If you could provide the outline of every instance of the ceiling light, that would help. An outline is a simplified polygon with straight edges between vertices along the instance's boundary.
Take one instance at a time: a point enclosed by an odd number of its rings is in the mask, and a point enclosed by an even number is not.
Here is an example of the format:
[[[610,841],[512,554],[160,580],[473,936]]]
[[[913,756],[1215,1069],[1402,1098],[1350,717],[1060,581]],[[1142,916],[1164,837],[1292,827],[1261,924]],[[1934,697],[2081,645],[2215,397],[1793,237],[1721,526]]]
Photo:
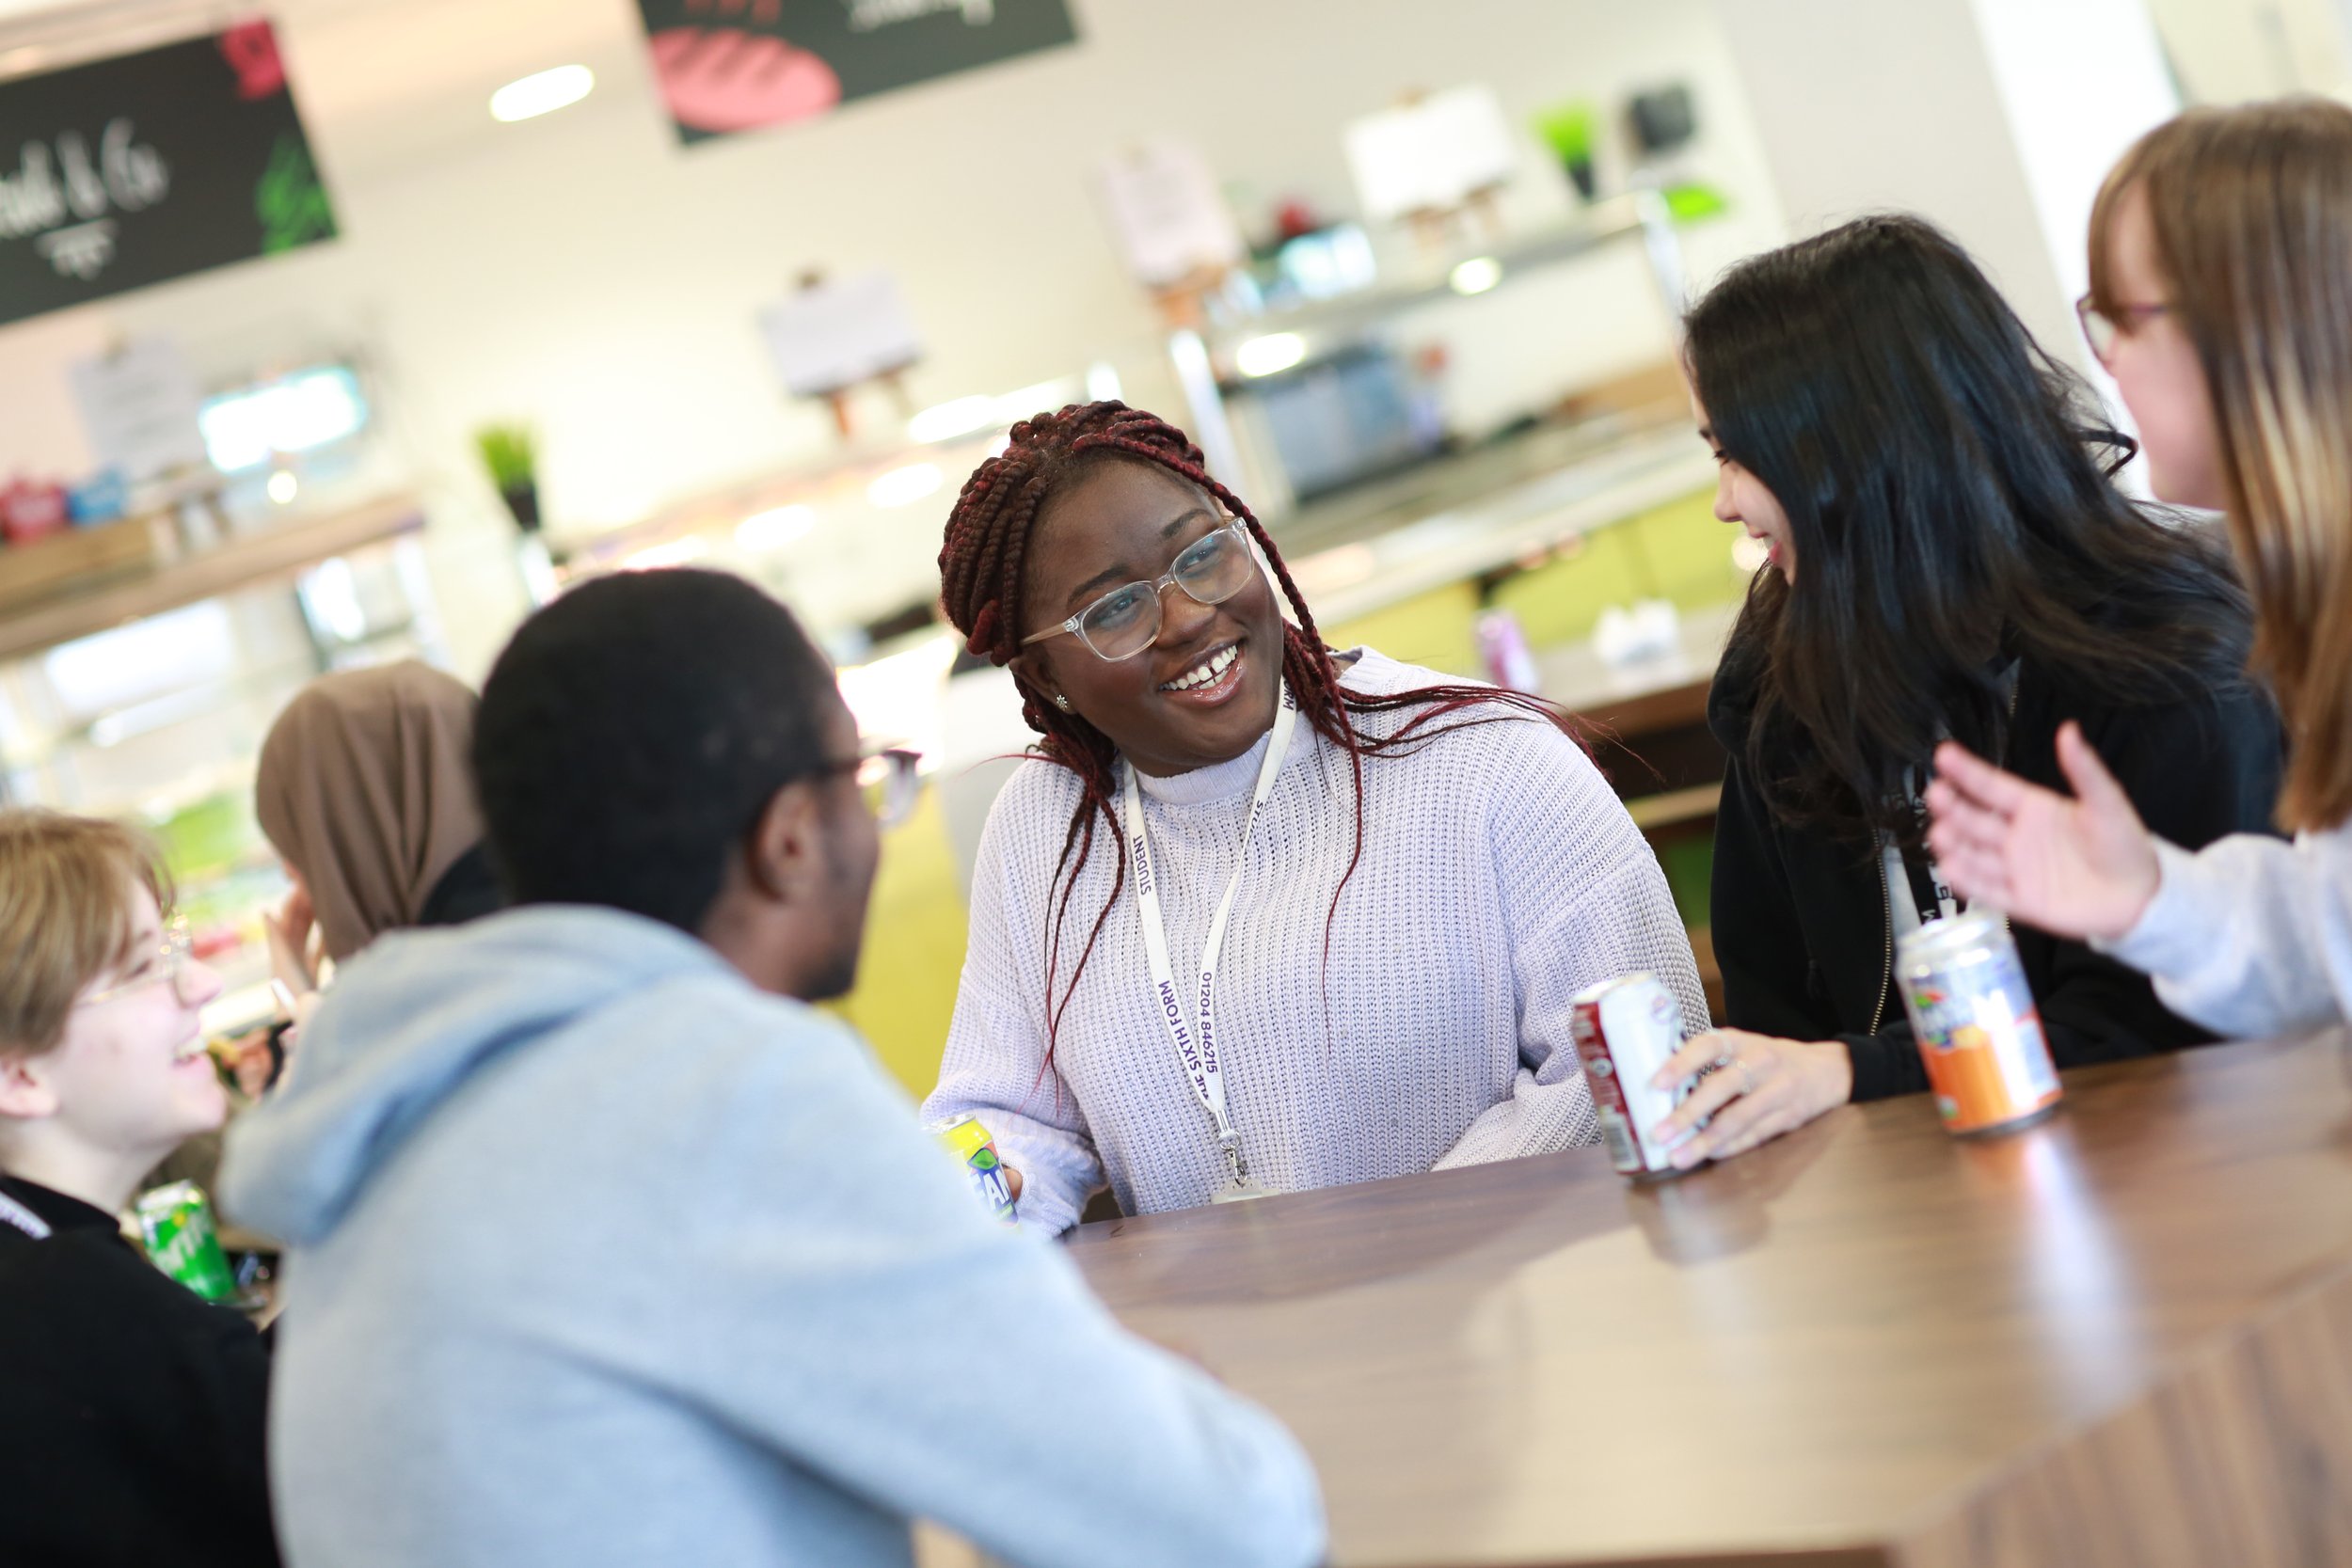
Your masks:
[[[709,550],[708,541],[697,534],[689,534],[672,541],[642,548],[622,560],[618,566],[625,571],[647,571],[687,565],[704,557]]]
[[[795,503],[761,512],[747,517],[738,526],[734,536],[737,546],[753,553],[762,553],[781,548],[805,536],[818,519],[814,509],[807,505]]]
[[[1472,295],[1491,290],[1502,279],[1502,267],[1499,261],[1491,257],[1478,257],[1462,261],[1452,270],[1449,279],[1450,287],[1458,294]]]
[[[289,504],[295,499],[299,488],[298,479],[292,471],[281,469],[272,474],[266,483],[266,493],[271,501],[281,506]]]
[[[1052,413],[1071,402],[1072,384],[1067,377],[1018,388],[994,400],[999,422],[1009,424],[1031,419],[1041,413]]]
[[[493,119],[509,124],[562,109],[585,98],[595,86],[593,72],[584,65],[565,65],[521,78],[495,91],[489,103]]]
[[[918,443],[936,443],[967,435],[988,427],[996,420],[996,400],[984,395],[971,395],[929,407],[910,418],[907,428],[908,438]]]
[[[940,469],[931,463],[918,463],[885,471],[871,482],[867,488],[867,499],[874,507],[885,509],[908,505],[927,498],[941,488],[945,479]]]
[[[1244,341],[1235,351],[1235,364],[1243,375],[1252,377],[1263,377],[1295,366],[1306,356],[1306,342],[1299,334],[1286,332],[1259,337]]]

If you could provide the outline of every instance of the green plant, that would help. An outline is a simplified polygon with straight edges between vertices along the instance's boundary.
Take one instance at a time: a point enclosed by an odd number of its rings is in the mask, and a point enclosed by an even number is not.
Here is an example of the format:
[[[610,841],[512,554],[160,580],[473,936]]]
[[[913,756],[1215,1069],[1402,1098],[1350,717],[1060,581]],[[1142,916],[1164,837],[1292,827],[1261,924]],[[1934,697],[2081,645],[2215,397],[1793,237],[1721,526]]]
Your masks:
[[[484,463],[498,488],[503,493],[533,484],[535,477],[536,436],[529,426],[518,424],[487,425],[475,432],[474,441]]]
[[[1535,131],[1564,166],[1591,161],[1595,151],[1597,114],[1589,102],[1580,100],[1561,103],[1539,113],[1534,122]]]

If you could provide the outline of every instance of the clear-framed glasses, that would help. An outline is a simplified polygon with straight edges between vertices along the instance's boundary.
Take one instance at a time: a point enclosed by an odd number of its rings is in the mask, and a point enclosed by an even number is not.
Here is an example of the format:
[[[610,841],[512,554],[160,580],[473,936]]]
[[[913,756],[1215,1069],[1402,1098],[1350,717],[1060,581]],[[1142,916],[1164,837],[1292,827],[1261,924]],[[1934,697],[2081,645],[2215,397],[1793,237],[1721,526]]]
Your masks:
[[[855,767],[855,778],[868,807],[880,825],[886,828],[899,825],[911,816],[920,793],[919,752],[906,748],[892,748],[860,756]]]
[[[2112,315],[2094,305],[2090,295],[2086,294],[2075,302],[2075,312],[2089,345],[2102,365],[2110,364],[2116,342],[2148,321],[2169,313],[2174,307],[2165,303],[2118,306]]]
[[[1201,605],[1216,605],[1235,595],[1250,581],[1257,563],[1240,520],[1227,522],[1178,554],[1168,573],[1155,580],[1137,580],[1110,591],[1061,624],[1023,639],[1024,645],[1064,634],[1075,634],[1094,655],[1107,661],[1120,661],[1140,654],[1156,641],[1162,626],[1162,594],[1172,584]]]
[[[76,1007],[97,1006],[143,990],[159,983],[170,983],[176,999],[185,1006],[195,1006],[200,998],[191,995],[188,978],[192,943],[186,921],[175,918],[166,924],[161,942],[121,981],[78,1000]]]

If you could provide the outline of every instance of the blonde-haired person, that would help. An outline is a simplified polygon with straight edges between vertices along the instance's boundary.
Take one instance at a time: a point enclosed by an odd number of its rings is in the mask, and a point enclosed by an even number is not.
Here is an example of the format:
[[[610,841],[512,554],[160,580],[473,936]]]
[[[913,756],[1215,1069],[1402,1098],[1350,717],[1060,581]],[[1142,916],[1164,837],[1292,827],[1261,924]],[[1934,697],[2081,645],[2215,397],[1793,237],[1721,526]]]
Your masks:
[[[278,1561],[265,1486],[263,1430],[270,1360],[263,1341],[237,1312],[207,1304],[146,1262],[117,1228],[142,1175],[184,1139],[220,1126],[228,1102],[199,1033],[199,1011],[221,988],[168,924],[170,891],[151,845],[117,824],[35,810],[0,811],[0,1338],[9,1361],[0,1453],[9,1501],[0,1509],[0,1563],[220,1565],[257,1568]]]
[[[2233,835],[2191,855],[2151,835],[2079,732],[2059,739],[2072,799],[2024,783],[1951,746],[1939,752],[1931,844],[1952,886],[2044,929],[2078,936],[2152,975],[2167,1006],[2221,1034],[2246,1038],[2311,1029],[2352,1016],[2352,108],[2315,100],[2190,111],[2146,135],[2110,174],[2093,212],[2086,325],[2140,428],[2153,489],[2167,501],[2223,511],[2258,610],[2254,667],[2274,684],[2293,741],[2279,813],[2296,842]]]

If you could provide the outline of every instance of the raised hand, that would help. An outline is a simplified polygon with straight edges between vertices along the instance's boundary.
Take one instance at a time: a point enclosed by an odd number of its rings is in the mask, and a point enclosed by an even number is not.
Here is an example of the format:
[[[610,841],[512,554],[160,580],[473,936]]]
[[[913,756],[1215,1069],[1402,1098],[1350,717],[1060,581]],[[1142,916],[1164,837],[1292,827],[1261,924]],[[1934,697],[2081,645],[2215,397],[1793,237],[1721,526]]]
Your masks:
[[[2072,799],[2020,780],[1948,742],[1935,752],[1937,777],[1925,793],[1932,822],[1927,842],[1941,872],[1957,893],[2062,937],[2118,939],[2137,925],[2158,888],[2160,871],[2154,844],[2129,800],[2074,722],[2068,721],[2058,734],[2057,759],[2076,794]]]

